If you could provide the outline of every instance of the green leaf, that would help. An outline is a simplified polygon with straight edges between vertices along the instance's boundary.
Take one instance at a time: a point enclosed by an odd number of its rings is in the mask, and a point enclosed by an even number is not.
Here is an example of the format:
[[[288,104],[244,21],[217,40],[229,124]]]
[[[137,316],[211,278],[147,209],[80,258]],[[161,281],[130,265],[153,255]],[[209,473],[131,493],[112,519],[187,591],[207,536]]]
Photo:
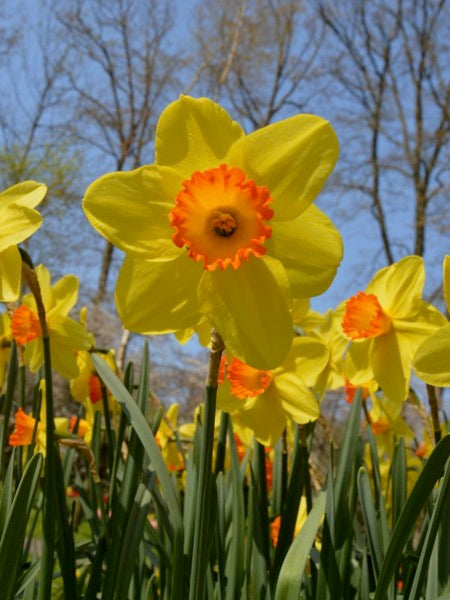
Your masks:
[[[380,570],[383,557],[382,542],[380,538],[378,524],[368,475],[366,469],[361,467],[358,473],[358,490],[361,503],[368,542],[372,558],[372,562],[375,576],[375,580],[377,580]]]
[[[43,457],[41,453],[37,453],[27,464],[13,500],[0,541],[0,577],[2,598],[6,600],[12,599],[17,583],[18,569],[21,561],[27,524],[34,496],[39,480],[43,463]]]
[[[121,405],[131,425],[138,436],[145,450],[158,477],[164,492],[174,532],[173,561],[172,567],[173,581],[172,598],[180,597],[183,579],[180,575],[183,571],[183,524],[178,493],[173,480],[169,473],[153,435],[152,431],[138,406],[121,381],[105,362],[93,354],[92,359],[97,372],[112,394]]]
[[[300,597],[302,578],[309,555],[311,547],[321,523],[325,511],[326,501],[326,492],[321,492],[318,496],[314,505],[299,533],[294,540],[286,556],[280,571],[275,594],[275,600],[298,600]]]
[[[391,540],[386,552],[376,590],[374,600],[379,600],[385,597],[391,579],[402,557],[402,551],[409,537],[413,532],[417,518],[425,505],[436,483],[441,476],[444,467],[450,453],[450,434],[447,434],[436,446],[428,459],[411,492],[395,525]]]
[[[429,560],[436,541],[439,525],[442,523],[444,527],[448,527],[448,521],[445,525],[442,519],[447,496],[450,492],[450,460],[447,464],[445,475],[441,482],[439,490],[429,525],[428,525],[426,537],[422,547],[409,598],[412,600],[420,597],[423,583],[427,574]]]

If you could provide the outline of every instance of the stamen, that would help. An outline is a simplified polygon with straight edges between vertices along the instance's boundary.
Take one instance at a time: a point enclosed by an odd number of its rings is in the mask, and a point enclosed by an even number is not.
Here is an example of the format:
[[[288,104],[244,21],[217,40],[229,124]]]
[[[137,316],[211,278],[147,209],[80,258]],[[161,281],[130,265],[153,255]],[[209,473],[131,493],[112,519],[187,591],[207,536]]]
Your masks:
[[[215,211],[212,216],[210,224],[211,228],[219,235],[223,237],[228,237],[232,235],[236,229],[237,225],[234,217],[229,214],[220,212],[221,211]]]

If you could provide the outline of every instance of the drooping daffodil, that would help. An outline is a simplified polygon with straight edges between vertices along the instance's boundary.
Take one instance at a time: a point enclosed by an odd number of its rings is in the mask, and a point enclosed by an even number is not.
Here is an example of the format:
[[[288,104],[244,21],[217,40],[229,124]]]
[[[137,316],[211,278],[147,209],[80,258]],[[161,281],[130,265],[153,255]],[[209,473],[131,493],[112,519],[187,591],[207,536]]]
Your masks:
[[[14,302],[19,297],[22,268],[22,259],[17,245],[32,235],[42,225],[42,218],[39,212],[33,209],[45,198],[47,188],[44,184],[29,180],[13,185],[0,193],[0,301],[7,302]]]
[[[155,163],[133,171],[106,174],[89,186],[82,205],[91,224],[110,241],[125,252],[125,259],[118,278],[115,297],[119,314],[126,328],[139,333],[165,333],[194,327],[205,318],[220,333],[232,355],[259,369],[276,368],[287,356],[293,337],[292,319],[289,311],[292,297],[309,297],[320,294],[331,284],[342,256],[342,240],[331,221],[312,204],[335,165],[338,154],[338,140],[329,122],[315,115],[298,115],[270,125],[247,135],[225,110],[209,99],[182,96],[163,111],[156,128]]]
[[[427,383],[433,385],[446,387],[450,386],[450,322],[447,322],[429,337],[423,341],[417,350],[413,363],[413,367],[418,377]],[[446,302],[447,310],[450,314],[450,255],[445,255],[443,266],[444,297]]]
[[[342,329],[351,342],[345,361],[346,374],[353,384],[362,384],[372,379],[378,383],[386,397],[395,402],[402,403],[408,396],[412,361],[417,348],[422,341],[446,322],[445,318],[436,308],[422,300],[422,294],[425,278],[425,272],[422,258],[418,256],[408,256],[395,263],[382,269],[373,277],[365,292],[360,291],[347,301],[342,321]]]
[[[65,275],[52,286],[49,270],[40,264],[35,270],[39,284],[46,315],[46,322],[49,335],[52,367],[64,377],[73,378],[79,374],[76,358],[76,350],[88,349],[90,345],[90,340],[84,326],[67,316],[76,303],[78,295],[78,279],[73,275]],[[34,373],[44,364],[44,353],[42,339],[42,332],[35,299],[32,294],[23,295],[21,305],[13,311],[11,319],[11,329],[12,335],[16,342],[25,347],[24,354],[25,362]]]
[[[308,386],[324,368],[328,359],[328,352],[326,346],[318,340],[307,337],[296,337],[293,342],[290,352],[282,365],[274,370],[257,370],[234,357],[223,373],[222,381],[218,388],[217,405],[223,411],[233,413],[238,411],[241,422],[254,431],[255,436],[263,445],[274,446],[286,425],[287,419],[292,418],[296,423],[303,424],[317,419],[319,415],[319,405],[313,393]]]

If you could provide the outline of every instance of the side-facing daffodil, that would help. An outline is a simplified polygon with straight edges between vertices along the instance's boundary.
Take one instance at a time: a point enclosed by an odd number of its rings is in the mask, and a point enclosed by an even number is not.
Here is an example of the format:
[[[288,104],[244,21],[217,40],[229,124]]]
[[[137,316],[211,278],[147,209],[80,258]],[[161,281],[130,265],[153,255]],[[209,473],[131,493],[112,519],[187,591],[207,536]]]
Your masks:
[[[446,387],[450,386],[450,322],[447,322],[439,329],[429,337],[423,341],[417,350],[413,363],[413,367],[418,377],[427,383],[433,385]],[[443,264],[443,275],[444,295],[448,312],[450,313],[450,255],[446,255]]]
[[[170,472],[180,471],[185,468],[183,457],[178,447],[176,433],[177,429],[178,411],[178,404],[174,402],[167,410],[161,422],[155,437],[155,439],[161,451],[163,457]]]
[[[377,382],[386,396],[392,401],[400,403],[408,397],[412,360],[418,347],[423,340],[446,322],[442,314],[430,304],[423,301],[421,297],[425,279],[425,272],[422,258],[418,256],[408,256],[396,263],[379,271],[370,282],[365,292],[361,291],[347,301],[342,323],[342,330],[352,342],[345,359],[345,368],[348,378],[355,384],[362,384],[372,379]]]
[[[308,386],[324,368],[328,358],[327,347],[317,339],[304,337],[296,337],[287,358],[282,365],[274,370],[257,370],[234,357],[226,369],[224,378],[218,389],[217,402],[218,408],[231,413],[238,411],[241,422],[253,430],[256,438],[265,445],[273,446],[285,428],[287,419],[292,418],[296,423],[303,424],[317,419],[319,415],[319,408],[317,400]]]
[[[51,287],[49,270],[40,264],[35,270],[39,284],[46,313],[46,321],[49,334],[52,366],[57,371],[64,377],[73,378],[77,376],[78,370],[75,351],[89,348],[90,340],[85,328],[67,315],[76,303],[78,294],[78,279],[73,275],[65,275]],[[13,311],[11,319],[11,333],[17,343],[25,347],[24,356],[25,362],[33,372],[37,371],[42,365],[44,361],[44,354],[42,340],[42,333],[35,300],[32,294],[28,294],[22,297],[22,304]]]
[[[88,220],[101,234],[125,252],[125,259],[118,278],[116,293],[118,312],[126,328],[140,333],[164,333],[194,327],[205,317],[220,334],[232,354],[258,369],[276,368],[286,356],[292,343],[292,319],[289,311],[292,297],[308,297],[320,294],[331,284],[342,255],[341,238],[330,220],[312,204],[333,168],[338,156],[338,140],[328,121],[313,115],[298,115],[270,125],[248,135],[219,105],[208,99],[182,96],[163,111],[156,128],[155,163],[133,171],[106,174],[88,187],[83,204]]]
[[[47,188],[44,184],[33,181],[24,181],[8,188],[0,193],[0,301],[9,302],[15,301],[19,297],[22,267],[22,259],[17,245],[32,235],[42,224],[42,217],[34,208],[42,201],[46,194]]]

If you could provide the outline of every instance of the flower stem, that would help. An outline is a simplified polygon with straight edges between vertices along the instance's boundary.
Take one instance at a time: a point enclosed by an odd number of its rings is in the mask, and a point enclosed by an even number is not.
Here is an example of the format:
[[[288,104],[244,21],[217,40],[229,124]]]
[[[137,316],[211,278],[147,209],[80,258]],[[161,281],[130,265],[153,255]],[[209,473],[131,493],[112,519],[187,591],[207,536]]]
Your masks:
[[[198,495],[195,518],[195,527],[192,560],[189,596],[189,600],[203,600],[205,588],[207,564],[214,531],[212,524],[212,506],[216,504],[213,500],[214,482],[212,471],[212,460],[216,401],[219,371],[221,356],[224,349],[224,344],[219,334],[213,329],[211,333],[211,347],[208,374],[206,384],[206,393],[202,427],[202,436],[199,466]]]
[[[436,393],[435,387],[431,385],[427,384],[426,386],[427,390],[432,419],[433,425],[435,444],[438,444],[441,439],[442,435],[441,430],[439,419],[439,405]]]
[[[44,493],[43,514],[43,545],[39,586],[39,600],[46,600],[51,598],[51,592],[54,562],[56,501],[53,481],[55,474],[54,437],[54,426],[52,377],[50,343],[45,310],[38,280],[30,259],[22,254],[22,272],[29,288],[35,299],[42,335],[44,360],[45,396],[46,418],[46,445],[45,468],[43,488]]]

